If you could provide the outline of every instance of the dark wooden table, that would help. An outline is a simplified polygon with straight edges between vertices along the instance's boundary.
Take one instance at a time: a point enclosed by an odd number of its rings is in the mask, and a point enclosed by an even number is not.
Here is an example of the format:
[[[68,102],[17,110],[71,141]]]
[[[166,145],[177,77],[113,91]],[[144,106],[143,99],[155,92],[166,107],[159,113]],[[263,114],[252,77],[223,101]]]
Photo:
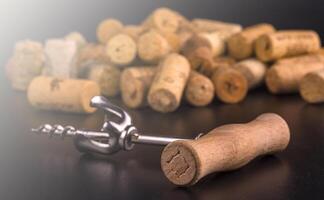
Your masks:
[[[162,148],[151,146],[137,145],[131,152],[120,152],[114,155],[105,157],[95,157],[87,155],[83,155],[76,151],[71,140],[64,140],[52,139],[31,134],[29,129],[44,123],[70,125],[91,129],[100,129],[103,119],[103,112],[98,112],[91,115],[81,115],[58,113],[35,110],[29,106],[24,93],[12,91],[5,81],[1,86],[1,127],[0,150],[0,199],[6,200],[19,199],[45,200],[54,199],[66,200],[97,199],[208,199],[307,199],[323,199],[324,171],[324,105],[309,105],[303,102],[298,95],[272,96],[263,89],[251,93],[246,100],[239,104],[233,105],[226,105],[216,101],[208,107],[202,108],[194,108],[184,103],[175,113],[167,114],[162,114],[155,112],[148,108],[140,110],[129,110],[134,119],[135,125],[144,133],[156,135],[164,135],[191,138],[202,132],[206,132],[217,126],[228,123],[246,122],[265,112],[274,112],[279,114],[287,120],[291,130],[291,141],[287,150],[274,156],[269,156],[258,159],[241,169],[236,171],[209,175],[195,186],[188,188],[178,188],[168,182],[161,171],[159,159]],[[113,99],[117,104],[122,105],[118,99]]]

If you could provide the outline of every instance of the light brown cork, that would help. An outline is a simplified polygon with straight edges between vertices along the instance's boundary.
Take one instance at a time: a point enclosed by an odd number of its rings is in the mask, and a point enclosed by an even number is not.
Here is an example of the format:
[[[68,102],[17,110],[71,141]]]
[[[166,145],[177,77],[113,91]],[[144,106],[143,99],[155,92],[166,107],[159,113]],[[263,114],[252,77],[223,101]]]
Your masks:
[[[254,48],[255,42],[257,38],[264,34],[271,33],[275,32],[276,31],[274,27],[270,24],[262,23],[263,24],[259,24],[245,28],[242,32],[236,34],[229,38],[228,43],[228,51],[230,55],[234,58],[239,59],[244,59],[250,57],[254,55]]]
[[[295,56],[308,53],[314,53],[320,49],[321,42],[319,36],[316,32],[312,31],[294,30],[289,31],[277,31],[279,32],[265,34],[261,36],[256,40],[255,49],[257,57],[262,61],[273,61],[285,57]]]
[[[228,103],[237,103],[241,101],[246,97],[248,89],[249,89],[248,84],[248,82],[244,75],[239,71],[232,67],[218,67],[214,72],[211,79],[214,85],[215,89],[215,93],[218,98],[223,102]]]
[[[211,103],[214,97],[215,93],[214,86],[211,80],[207,77],[197,72],[193,71],[191,71],[187,84],[185,91],[185,97],[188,103],[189,103],[194,106],[205,106]]]
[[[171,48],[167,40],[158,32],[154,30],[150,30],[139,37],[137,45],[138,49],[138,54],[141,59],[145,62],[152,63],[157,63],[169,53],[170,53],[171,49]]]
[[[119,20],[115,19],[106,19],[99,24],[97,28],[97,38],[100,43],[105,44],[107,43],[109,39],[122,31],[124,26],[123,25]]]
[[[214,31],[224,32],[226,31],[228,35],[227,37],[230,35],[240,32],[242,30],[242,26],[238,24],[233,23],[229,23],[220,21],[207,19],[196,18],[191,21],[191,22],[196,31],[201,32],[216,32]]]
[[[148,102],[151,107],[155,110],[163,113],[175,111],[180,104],[181,100],[190,72],[190,65],[186,58],[178,54],[173,53],[169,55],[162,61],[158,67],[155,77],[149,91],[148,96]]]
[[[270,92],[274,94],[298,92],[300,82],[303,77],[304,76],[309,73],[317,70],[324,69],[324,62],[318,60],[313,58],[311,59],[307,56],[296,58],[291,58],[291,60],[287,59],[283,61],[279,61],[275,64],[267,71],[265,81],[266,79],[266,84]]]
[[[199,71],[200,68],[207,68],[207,69],[211,68],[211,67],[213,63],[213,57],[211,49],[212,47],[210,43],[207,39],[203,37],[199,37],[198,35],[193,35],[192,37],[188,39],[182,47],[181,51],[180,52],[187,58],[190,63],[191,68]]]
[[[120,83],[121,93],[122,99],[125,105],[130,108],[139,108],[147,105],[147,99],[146,99],[148,91],[151,85],[156,71],[156,67],[155,67],[149,66],[151,67],[129,67],[125,69],[122,73]]]
[[[168,8],[162,7],[161,7],[152,12],[152,14],[143,22],[142,26],[146,29],[155,29],[162,32],[169,32],[174,33],[178,30],[185,18],[182,16],[177,12]]]
[[[306,102],[311,103],[323,103],[324,101],[324,69],[321,70],[309,73],[302,78],[300,85],[300,93],[302,97]]]
[[[290,130],[285,120],[276,114],[271,113],[267,113],[259,116],[254,120],[248,123],[242,124],[234,124],[224,125],[214,129],[207,134],[196,140],[181,140],[173,142],[166,146],[161,155],[161,167],[166,177],[174,184],[182,186],[188,186],[193,185],[208,174],[226,171],[234,170],[242,167],[257,157],[262,155],[271,154],[285,150],[289,143],[290,137]]]
[[[181,36],[176,33],[168,32],[164,32],[166,33],[160,33],[167,41],[170,47],[171,51],[171,52],[176,53],[178,53],[179,52],[182,45],[182,41],[183,42],[180,37]]]
[[[196,70],[210,78],[213,74],[214,71],[217,70],[218,67],[231,67],[236,63],[235,59],[232,58],[227,56],[222,56],[218,57],[219,56],[215,57],[209,62],[211,64],[204,64],[198,69]],[[205,55],[207,54],[202,52],[203,55]]]
[[[91,98],[95,96],[100,95],[100,89],[97,83],[93,81],[72,79],[60,79],[52,77],[39,76],[34,79],[29,86],[27,94],[29,103],[33,106],[39,109],[50,110],[54,110],[67,112],[80,113],[93,113],[96,109],[90,106],[90,102]]]
[[[234,64],[234,68],[241,72],[245,77],[247,80],[248,85],[249,89],[255,88],[256,87],[262,84],[264,80],[267,68],[267,66],[259,60],[250,58],[237,63],[235,66]]]
[[[121,33],[123,33],[130,36],[134,41],[137,41],[139,37],[143,32],[144,30],[142,26],[134,25],[127,25],[122,29]]]
[[[80,53],[78,54],[77,65],[78,77],[84,77],[84,74],[86,74],[89,67],[93,66],[91,65],[104,64],[108,64],[111,62],[110,61],[105,51],[105,46],[100,44],[96,44],[90,43],[88,44],[80,50]]]
[[[103,64],[97,64],[99,65],[94,65],[89,68],[87,79],[97,82],[100,87],[102,95],[111,97],[114,96],[118,95],[120,92],[120,84],[121,70],[117,67],[111,65]]]
[[[118,65],[127,65],[131,63],[135,60],[137,53],[137,47],[136,43],[132,38],[131,36],[122,33],[114,36],[107,42],[106,49],[106,53],[109,59],[113,64]]]

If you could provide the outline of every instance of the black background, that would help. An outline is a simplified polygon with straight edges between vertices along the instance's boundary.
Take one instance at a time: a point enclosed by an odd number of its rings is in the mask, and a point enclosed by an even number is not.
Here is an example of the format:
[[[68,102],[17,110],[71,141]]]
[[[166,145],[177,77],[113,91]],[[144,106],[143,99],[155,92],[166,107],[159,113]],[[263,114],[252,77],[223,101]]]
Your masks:
[[[117,1],[38,0],[28,1],[0,1],[0,63],[2,67],[0,75],[0,126],[0,199],[172,199],[323,199],[324,167],[324,105],[308,105],[302,101],[298,95],[273,96],[267,93],[265,87],[252,92],[245,101],[236,105],[221,104],[216,100],[211,106],[204,108],[194,108],[185,104],[176,112],[171,114],[162,114],[154,112],[148,108],[130,112],[134,118],[135,124],[143,133],[191,138],[201,132],[206,132],[217,126],[227,123],[247,122],[263,112],[275,112],[281,115],[288,121],[292,135],[291,142],[287,150],[274,156],[262,158],[237,171],[210,175],[195,186],[187,189],[178,188],[168,182],[160,170],[159,158],[162,148],[138,145],[132,152],[121,152],[112,156],[101,158],[94,158],[79,154],[74,148],[71,141],[52,140],[29,133],[30,128],[46,122],[68,124],[91,129],[99,129],[103,119],[103,113],[99,112],[93,115],[79,115],[36,111],[29,106],[24,93],[12,91],[4,76],[4,64],[11,54],[15,41],[28,38],[43,41],[47,38],[61,37],[72,31],[80,31],[91,41],[95,41],[95,30],[98,23],[109,16],[120,19],[126,24],[135,24],[140,22],[154,9],[160,6],[167,6],[179,11],[189,18],[195,17],[215,19],[239,23],[245,26],[261,22],[273,23],[278,29],[314,29],[324,36],[323,7],[322,1],[288,0],[284,1],[236,0],[227,0],[191,1],[187,0],[165,1],[127,0]],[[116,98],[115,103],[123,105]]]

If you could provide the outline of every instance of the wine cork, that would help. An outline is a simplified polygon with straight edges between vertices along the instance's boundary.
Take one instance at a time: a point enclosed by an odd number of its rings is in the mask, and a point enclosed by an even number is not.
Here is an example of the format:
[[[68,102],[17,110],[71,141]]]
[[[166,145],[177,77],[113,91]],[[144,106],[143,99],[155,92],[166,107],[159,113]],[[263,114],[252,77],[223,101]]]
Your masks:
[[[281,59],[279,58],[294,56],[309,53],[314,53],[320,49],[321,42],[319,37],[317,33],[313,31],[307,31],[297,30],[295,31],[279,31],[274,33],[270,33],[260,36],[256,41],[255,49],[257,57],[262,61],[271,61]]]
[[[91,98],[95,96],[100,95],[100,90],[98,84],[92,81],[85,80],[69,79],[62,79],[51,77],[39,76],[34,79],[29,86],[27,95],[29,103],[33,106],[39,109],[50,110],[54,110],[67,112],[82,113],[93,113],[96,109],[90,106]]]
[[[205,19],[197,18],[192,20],[192,24],[198,32],[208,32],[223,31],[227,31],[229,35],[224,38],[231,36],[230,35],[240,32],[242,30],[242,26],[238,24],[233,23],[229,23],[215,20]]]
[[[44,66],[45,59],[43,45],[39,42],[28,40],[23,40],[25,41],[20,41],[15,44],[14,52],[12,57],[9,60],[6,66],[6,73],[10,81],[13,88],[17,90],[25,91],[33,78],[41,74],[42,70]]]
[[[168,180],[177,185],[184,186],[188,186],[193,185],[208,174],[238,169],[242,167],[257,157],[262,155],[271,154],[285,150],[289,143],[290,137],[290,131],[286,121],[278,115],[273,113],[267,113],[259,116],[254,120],[248,123],[242,124],[234,124],[224,125],[214,129],[205,135],[195,140],[180,140],[173,142],[166,146],[161,155],[161,166],[164,173]]]
[[[319,61],[309,62],[288,62],[286,61],[282,63],[278,62],[278,63],[274,65],[267,71],[265,81],[266,79],[266,84],[270,92],[274,94],[289,93],[298,92],[300,82],[303,77],[304,76],[309,73],[317,70],[324,69],[324,63]]]
[[[260,85],[264,80],[265,75],[267,68],[267,66],[263,63],[256,59],[247,59],[240,62],[238,62],[235,66],[234,64],[234,68],[241,72],[245,77],[247,81],[249,89],[255,88],[256,87]]]
[[[200,67],[196,70],[198,71],[206,76],[210,78],[213,74],[214,71],[219,67],[229,67],[233,66],[236,62],[233,58],[225,56],[221,56],[219,57],[217,56],[212,59],[208,58],[209,62],[209,63],[205,63],[200,65]],[[208,53],[206,52],[202,52],[203,56],[208,57]],[[205,60],[205,62],[207,61],[207,57]]]
[[[300,83],[300,93],[302,97],[306,102],[311,103],[323,103],[324,101],[324,69],[321,70],[309,73],[303,77]]]
[[[137,45],[138,47],[138,54],[141,59],[146,62],[153,63],[157,63],[169,53],[170,53],[171,49],[171,48],[167,40],[160,34],[156,31],[154,30],[150,30],[139,37]]]
[[[44,75],[48,75],[53,76],[59,78],[73,78],[77,77],[77,68],[76,64],[78,56],[78,49],[77,44],[73,41],[62,39],[51,39],[46,41],[45,48],[45,54],[46,58],[45,63],[45,68]]]
[[[216,96],[222,101],[226,103],[237,103],[243,100],[246,96],[248,89],[248,82],[244,75],[239,71],[232,67],[219,67],[214,72],[211,79],[214,85],[215,89]]]
[[[167,56],[160,64],[157,70],[155,77],[149,90],[148,97],[148,102],[151,107],[155,110],[161,112],[171,112],[176,110],[180,104],[183,92],[187,81],[189,77],[190,67],[189,63],[186,58],[178,54],[173,53]]]
[[[213,58],[212,45],[209,40],[205,37],[202,37],[197,35],[193,35],[190,39],[188,39],[181,49],[181,53],[187,58],[190,63],[192,69],[199,71],[202,68],[210,69],[212,67],[213,63]]]
[[[69,33],[69,34],[65,36],[65,39],[70,41],[74,41],[77,45],[79,51],[84,47],[86,46],[87,42],[85,38],[81,33],[77,32],[73,32]]]
[[[148,91],[151,85],[156,71],[156,67],[149,66],[151,67],[129,67],[122,72],[120,83],[121,93],[122,99],[125,105],[130,108],[139,108],[144,106],[148,104],[146,99]]]
[[[98,44],[88,43],[85,47],[80,50],[77,61],[78,73],[78,77],[85,77],[85,73],[86,75],[88,71],[88,68],[92,66],[92,65],[103,64],[108,64],[111,62],[110,61],[107,54],[106,55],[105,47],[104,45]]]
[[[303,55],[299,56],[292,57],[280,59],[276,62],[276,64],[295,63],[301,63],[318,62],[323,62],[324,64],[324,54],[321,54],[317,52],[316,53],[308,54]]]
[[[194,106],[205,106],[211,103],[214,97],[215,92],[214,90],[214,86],[211,80],[207,77],[194,71],[191,71],[185,91],[185,97],[188,102],[189,103]]]
[[[120,79],[121,73],[120,69],[114,66],[105,64],[100,64],[96,65],[93,65],[89,70],[88,74],[87,79],[97,82],[100,88],[101,92],[104,96],[108,96],[110,97],[118,95],[120,92]]]
[[[139,37],[143,32],[144,30],[142,26],[132,25],[127,25],[123,28],[122,33],[123,33],[130,36],[134,41],[137,41]]]
[[[155,29],[162,32],[171,33],[169,32],[174,33],[178,30],[182,23],[182,22],[185,18],[175,11],[167,8],[162,7],[155,10],[143,23],[143,27],[146,29]]]
[[[125,65],[129,64],[135,60],[137,53],[137,47],[135,41],[129,36],[125,34],[118,34],[114,36],[107,42],[106,49],[106,53],[108,57],[113,64],[120,65]]]
[[[212,57],[218,56],[224,53],[225,49],[225,42],[221,37],[218,32],[212,32],[210,33],[202,33],[198,34],[198,37],[201,37],[206,39],[209,43],[211,47]]]
[[[115,19],[106,19],[99,24],[97,30],[97,38],[100,43],[105,44],[109,41],[108,40],[114,36],[122,31],[124,26],[123,25],[119,20]]]
[[[166,33],[161,33],[161,35],[165,38],[169,45],[170,49],[170,51],[174,53],[178,53],[179,52],[183,41],[182,40],[181,38],[180,40],[180,36],[176,33],[168,32],[164,32]]]
[[[242,32],[236,34],[229,38],[228,43],[228,51],[230,55],[234,58],[239,59],[244,59],[250,57],[254,55],[254,47],[256,39],[262,35],[264,34],[273,33],[276,31],[274,27],[270,24],[262,23],[264,24],[259,24],[245,28]]]

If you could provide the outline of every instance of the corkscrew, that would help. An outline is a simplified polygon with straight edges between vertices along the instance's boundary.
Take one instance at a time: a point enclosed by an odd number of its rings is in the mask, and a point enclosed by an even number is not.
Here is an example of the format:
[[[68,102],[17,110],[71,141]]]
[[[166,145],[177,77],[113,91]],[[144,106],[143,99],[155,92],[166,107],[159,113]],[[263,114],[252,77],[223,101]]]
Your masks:
[[[62,138],[69,137],[74,138],[74,143],[76,147],[80,152],[89,153],[112,154],[122,150],[131,150],[135,144],[167,145],[172,142],[181,139],[179,138],[174,138],[153,136],[143,135],[139,133],[136,127],[132,124],[132,120],[129,114],[124,110],[108,101],[105,97],[100,96],[96,96],[92,98],[90,105],[97,108],[105,111],[105,118],[103,126],[100,131],[89,131],[79,130],[71,126],[53,125],[45,124],[36,129],[32,129],[32,132],[43,134],[53,137],[57,136]],[[111,114],[117,118],[117,121],[109,120],[109,114]],[[201,136],[199,134],[197,138]]]

